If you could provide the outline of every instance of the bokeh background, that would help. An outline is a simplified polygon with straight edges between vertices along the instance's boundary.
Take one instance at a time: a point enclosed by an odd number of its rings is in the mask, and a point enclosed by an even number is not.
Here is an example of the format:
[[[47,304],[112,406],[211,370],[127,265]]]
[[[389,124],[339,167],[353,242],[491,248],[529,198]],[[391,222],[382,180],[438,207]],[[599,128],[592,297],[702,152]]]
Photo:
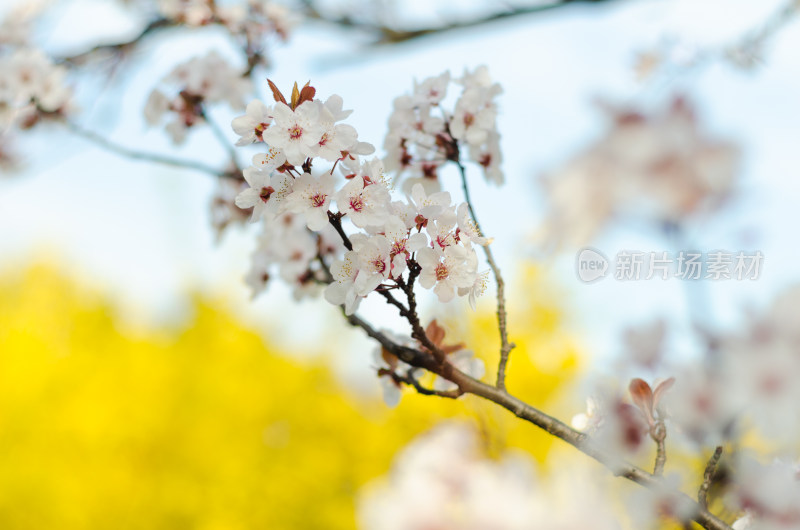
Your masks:
[[[480,426],[490,453],[517,447],[531,453],[546,469],[553,443],[540,433],[470,399],[442,401],[406,393],[398,409],[388,409],[381,401],[368,341],[342,325],[336,310],[324,302],[296,304],[278,283],[253,302],[242,281],[254,243],[253,227],[236,228],[217,241],[210,226],[209,202],[216,185],[208,176],[118,158],[55,126],[18,138],[24,170],[0,177],[0,528],[83,528],[312,529],[353,528],[355,499],[363,485],[387,472],[399,447],[444,418],[460,417]],[[509,384],[511,391],[566,419],[582,409],[580,377],[587,369],[614,372],[607,360],[620,349],[620,329],[661,315],[688,330],[687,294],[666,281],[583,284],[574,275],[574,253],[543,255],[532,240],[547,206],[537,180],[600,134],[606,125],[593,103],[598,98],[655,106],[676,92],[690,95],[707,130],[742,145],[744,160],[735,198],[718,217],[696,224],[689,235],[699,248],[760,249],[767,263],[759,282],[721,282],[707,286],[708,321],[733,325],[748,306],[762,304],[797,277],[795,246],[800,169],[796,117],[800,115],[799,22],[790,22],[770,43],[763,62],[747,71],[720,60],[648,82],[636,77],[636,54],[673,41],[673,62],[734,42],[764,22],[785,2],[736,0],[623,0],[574,4],[400,42],[378,44],[369,32],[312,20],[299,23],[286,43],[273,43],[267,75],[282,87],[311,80],[320,95],[341,94],[361,138],[381,147],[393,98],[410,90],[414,79],[485,64],[503,88],[499,120],[507,185],[497,190],[476,180],[473,193],[481,221],[511,282],[511,335],[517,344]],[[177,64],[211,49],[234,56],[224,34],[212,28],[172,31],[149,40],[112,74],[89,71],[76,88],[82,126],[134,147],[168,154],[175,150],[161,130],[147,129],[141,110],[153,85]],[[50,1],[38,41],[49,53],[66,54],[137,32],[134,5],[100,0]],[[389,10],[400,28],[428,27],[479,18],[497,8],[490,3],[413,2],[394,5],[329,3],[320,7],[341,13],[360,9]],[[473,314],[465,305],[424,306],[424,319],[438,317],[493,367],[495,349],[491,291]],[[628,220],[604,232],[594,244],[609,256],[621,249],[671,250],[657,228]],[[197,133],[179,152],[215,164],[226,158],[210,134]],[[386,327],[397,325],[384,303],[368,301],[361,311]],[[236,114],[222,107],[218,119],[225,124]],[[691,341],[678,338],[678,347],[691,356]],[[457,175],[446,173],[444,184],[456,188]],[[4,0],[0,15],[19,2]]]

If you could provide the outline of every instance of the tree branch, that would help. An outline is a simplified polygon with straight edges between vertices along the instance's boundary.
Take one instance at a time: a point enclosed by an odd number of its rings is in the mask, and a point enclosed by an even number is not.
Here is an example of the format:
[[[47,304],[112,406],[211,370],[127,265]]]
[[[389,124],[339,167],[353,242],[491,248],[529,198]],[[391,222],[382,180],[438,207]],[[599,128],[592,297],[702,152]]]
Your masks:
[[[70,121],[64,121],[67,128],[75,134],[88,140],[106,150],[121,156],[135,160],[139,160],[181,168],[194,170],[217,177],[230,178],[237,180],[243,179],[240,172],[232,170],[222,170],[202,163],[170,156],[134,150],[111,141],[103,136],[88,130]]]
[[[131,48],[137,43],[152,33],[162,29],[179,26],[179,23],[170,19],[160,17],[151,21],[137,34],[129,40],[117,43],[100,45],[94,47],[88,50],[72,56],[61,57],[60,60],[64,62],[76,65],[84,64],[92,56],[104,52],[109,52],[113,54],[120,54]]]
[[[513,396],[504,389],[489,385],[473,378],[457,369],[449,363],[440,363],[430,354],[411,348],[396,344],[389,338],[373,329],[367,322],[355,315],[345,316],[351,325],[360,327],[371,337],[378,341],[386,350],[412,366],[425,369],[445,378],[457,385],[460,392],[472,394],[497,404],[522,419],[561,439],[605,466],[616,475],[651,489],[663,490],[665,486],[662,479],[603,450],[586,435]],[[733,530],[730,526],[709,512],[707,508],[682,493],[674,491],[675,498],[680,504],[680,512],[690,513],[693,520],[708,530]]]
[[[653,474],[660,477],[663,473],[666,461],[666,448],[665,444],[666,432],[666,426],[663,421],[658,421],[651,431],[651,436],[657,445],[657,453],[655,461]]]
[[[723,447],[718,445],[707,463],[704,473],[704,478],[698,492],[698,501],[701,507],[706,508],[708,504],[707,496],[715,475],[717,467],[723,451]]]
[[[483,247],[486,258],[491,268],[497,284],[497,312],[498,327],[501,340],[500,358],[498,366],[496,386],[501,389],[505,389],[506,368],[511,350],[515,347],[514,343],[509,342],[507,330],[507,320],[506,303],[504,291],[505,285],[499,267],[495,262],[489,243]],[[468,206],[471,217],[478,231],[483,234],[481,229],[471,201],[466,175],[466,169],[460,161],[455,160],[460,172],[465,199]]]
[[[406,30],[393,28],[383,23],[356,19],[347,15],[330,15],[323,13],[316,8],[312,0],[302,0],[306,17],[312,19],[350,29],[359,29],[374,33],[378,36],[374,44],[394,44],[413,40],[433,34],[438,34],[460,29],[477,27],[493,22],[518,16],[545,12],[576,3],[604,3],[610,0],[563,0],[541,5],[515,7],[477,19],[456,22],[439,26]]]

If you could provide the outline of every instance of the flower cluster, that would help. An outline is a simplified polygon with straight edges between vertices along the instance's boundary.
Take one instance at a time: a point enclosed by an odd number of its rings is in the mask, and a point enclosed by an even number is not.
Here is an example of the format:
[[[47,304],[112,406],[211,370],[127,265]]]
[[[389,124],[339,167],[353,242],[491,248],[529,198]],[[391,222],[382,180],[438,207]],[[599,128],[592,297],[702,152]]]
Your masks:
[[[216,52],[211,52],[204,57],[192,59],[178,66],[163,80],[163,84],[170,87],[169,95],[157,87],[152,91],[145,105],[144,114],[149,125],[159,125],[166,114],[172,118],[165,128],[175,144],[184,142],[188,129],[205,122],[206,105],[226,101],[233,109],[242,109],[245,105],[245,99],[252,91],[252,84],[242,70],[232,66]]]
[[[347,314],[352,314],[364,298],[374,291],[406,287],[416,279],[423,288],[432,289],[442,303],[457,296],[468,296],[472,306],[485,287],[485,275],[479,273],[475,246],[488,244],[469,217],[468,204],[454,205],[448,192],[426,193],[421,183],[414,185],[405,200],[394,200],[380,158],[365,159],[375,151],[372,145],[359,141],[355,128],[342,122],[352,111],[343,110],[341,97],[334,95],[323,101],[315,98],[316,90],[307,84],[301,90],[296,84],[288,101],[270,80],[275,103],[271,106],[257,100],[248,104],[246,114],[233,120],[232,127],[241,137],[238,144],[263,143],[267,151],[254,155],[251,167],[244,170],[244,178],[249,186],[236,197],[237,207],[252,208],[252,220],[263,220],[265,228],[277,224],[293,227],[291,236],[285,235],[283,239],[263,238],[261,243],[281,246],[280,241],[294,241],[293,252],[272,248],[258,251],[253,278],[270,277],[262,270],[276,261],[283,270],[287,256],[305,256],[299,262],[308,266],[299,274],[282,274],[285,279],[326,282],[325,297],[331,303],[344,306]],[[345,248],[344,254],[336,253],[335,245],[321,245],[325,231],[335,230]],[[347,219],[357,231],[349,235],[344,230],[342,219]],[[327,162],[331,166],[320,173],[315,167],[320,162]],[[304,249],[296,248],[300,241],[308,241]]]
[[[586,243],[612,218],[625,215],[644,215],[662,222],[676,223],[690,215],[709,211],[721,204],[731,191],[738,164],[739,151],[732,143],[706,138],[698,128],[694,113],[684,99],[676,98],[665,112],[649,116],[630,109],[607,108],[613,124],[605,136],[558,171],[546,177],[544,183],[552,210],[543,230],[546,240],[578,244]]]
[[[158,6],[160,14],[166,18],[190,26],[200,26],[215,23],[221,24],[234,34],[243,34],[250,43],[258,42],[269,33],[275,33],[285,40],[296,21],[287,7],[268,0],[248,0],[242,3],[235,4],[219,3],[212,0],[159,0]]]
[[[55,64],[40,51],[32,48],[18,48],[6,55],[0,55],[0,127],[5,128],[15,126],[22,128],[30,128],[42,119],[62,116],[71,110],[71,101],[72,93],[66,82],[67,71],[65,67]]]
[[[507,454],[499,461],[492,460],[483,455],[475,432],[464,424],[450,423],[441,425],[410,443],[396,459],[391,473],[386,480],[376,483],[362,493],[358,507],[359,527],[365,530],[421,530],[435,528],[458,530],[533,530],[539,528],[592,528],[602,530],[619,528],[607,497],[587,485],[596,483],[598,477],[584,476],[586,472],[570,473],[564,470],[548,480],[557,487],[547,487],[535,478],[533,461],[520,454]]]
[[[462,86],[462,91],[452,110],[444,104],[451,79],[449,71],[416,84],[412,94],[398,97],[394,101],[394,108],[389,120],[389,130],[383,145],[387,152],[385,163],[387,170],[404,179],[404,188],[409,192],[417,182],[422,184],[426,192],[440,191],[439,170],[448,161],[459,160],[460,149],[468,149],[470,160],[480,165],[487,180],[495,184],[502,184],[504,179],[500,166],[502,160],[496,123],[497,110],[494,98],[502,92],[500,85],[492,82],[484,65],[472,72],[465,71],[463,77],[454,81]]]
[[[798,472],[796,440],[800,434],[800,416],[796,413],[800,392],[796,383],[800,375],[800,328],[796,309],[800,303],[800,285],[781,293],[765,311],[750,314],[749,323],[728,334],[703,331],[709,348],[709,359],[678,363],[656,351],[665,349],[668,329],[663,321],[626,333],[639,350],[651,351],[643,364],[636,350],[627,353],[618,368],[635,366],[653,372],[669,372],[675,375],[652,388],[640,379],[634,379],[629,386],[630,402],[611,384],[602,385],[588,402],[588,411],[573,418],[573,425],[591,436],[609,452],[625,459],[631,459],[646,453],[641,449],[651,447],[647,437],[664,443],[667,431],[670,451],[690,452],[699,450],[705,453],[715,447],[733,451],[726,461],[727,471],[719,495],[731,511],[747,513],[733,527],[737,529],[797,529],[800,525],[800,476]],[[743,449],[750,439],[760,440],[758,457]]]

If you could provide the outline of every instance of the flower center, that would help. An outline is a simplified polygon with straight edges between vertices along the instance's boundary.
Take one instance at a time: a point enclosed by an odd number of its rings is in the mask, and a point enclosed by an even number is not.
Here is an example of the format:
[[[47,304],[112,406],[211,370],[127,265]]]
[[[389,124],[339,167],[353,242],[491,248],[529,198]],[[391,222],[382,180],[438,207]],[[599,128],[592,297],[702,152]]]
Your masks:
[[[395,256],[405,252],[406,250],[405,245],[405,241],[400,240],[402,241],[396,241],[392,243],[391,250],[391,255]]]
[[[384,272],[386,268],[386,264],[383,260],[379,258],[375,258],[372,263],[373,266],[375,271],[379,273],[383,273]]]
[[[352,197],[349,203],[351,208],[356,212],[360,212],[364,207],[364,202],[362,197],[361,196]]]
[[[323,134],[319,142],[320,147],[321,146],[325,146],[329,140],[329,136],[326,132],[325,134]]]
[[[316,208],[324,206],[327,195],[320,193],[316,194],[311,197],[311,202],[312,206]]]
[[[465,113],[464,117],[463,118],[464,125],[467,127],[471,126],[474,122],[475,121],[475,117],[473,114],[469,113]]]
[[[435,274],[437,281],[441,281],[447,278],[449,274],[449,272],[445,264],[440,263],[436,267]]]
[[[302,137],[303,133],[303,128],[301,127],[297,124],[296,124],[288,129],[290,139],[296,140]]]
[[[267,186],[262,188],[260,193],[259,195],[262,201],[262,202],[267,203],[267,202],[270,198],[271,194],[275,192],[274,188],[270,186]]]

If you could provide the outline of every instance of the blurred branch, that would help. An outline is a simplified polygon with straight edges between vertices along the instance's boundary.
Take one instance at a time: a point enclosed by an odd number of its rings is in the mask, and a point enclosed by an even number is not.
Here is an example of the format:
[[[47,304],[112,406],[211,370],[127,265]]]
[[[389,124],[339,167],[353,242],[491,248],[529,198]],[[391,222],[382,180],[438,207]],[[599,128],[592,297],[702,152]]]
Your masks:
[[[121,54],[127,51],[140,41],[151,34],[163,29],[177,26],[180,24],[173,20],[165,18],[157,18],[148,23],[140,32],[130,39],[125,41],[111,44],[98,45],[88,50],[75,55],[62,57],[61,56],[60,60],[67,63],[78,65],[82,64],[89,60],[92,56],[105,52],[113,54]]]
[[[708,501],[707,496],[715,475],[717,467],[723,451],[723,446],[717,446],[706,466],[704,473],[704,479],[698,491],[698,500],[701,507],[707,507]]]
[[[562,0],[540,5],[520,7],[511,7],[506,10],[476,19],[460,22],[456,22],[439,26],[409,30],[395,29],[383,23],[359,20],[348,15],[331,15],[324,13],[317,9],[313,0],[301,0],[307,18],[317,20],[345,28],[366,30],[375,33],[378,37],[376,44],[393,44],[412,40],[429,35],[460,29],[480,26],[488,23],[518,16],[545,12],[576,3],[608,3],[613,0]]]
[[[155,163],[202,172],[216,177],[229,178],[241,180],[241,173],[235,170],[227,169],[218,169],[202,163],[170,156],[134,150],[111,141],[104,136],[83,128],[72,122],[66,121],[65,124],[70,131],[108,151],[127,158]]]

